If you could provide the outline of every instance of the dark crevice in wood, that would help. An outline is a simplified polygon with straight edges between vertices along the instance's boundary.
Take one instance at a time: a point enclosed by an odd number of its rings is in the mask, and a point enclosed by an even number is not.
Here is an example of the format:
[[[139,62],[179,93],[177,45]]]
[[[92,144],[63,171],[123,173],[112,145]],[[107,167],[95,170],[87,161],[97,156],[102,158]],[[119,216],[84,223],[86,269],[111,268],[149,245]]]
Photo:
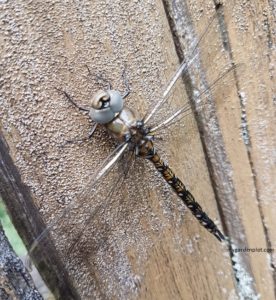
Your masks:
[[[39,213],[32,200],[32,197],[28,187],[22,182],[21,177],[9,153],[9,148],[2,133],[0,131],[0,193],[5,203],[13,223],[26,246],[28,247],[41,232],[45,229],[45,225],[39,214]],[[38,246],[33,253],[32,257],[45,282],[46,282],[57,299],[78,299],[78,295],[76,293],[65,269],[58,257],[54,246],[50,239],[46,238],[44,243]]]

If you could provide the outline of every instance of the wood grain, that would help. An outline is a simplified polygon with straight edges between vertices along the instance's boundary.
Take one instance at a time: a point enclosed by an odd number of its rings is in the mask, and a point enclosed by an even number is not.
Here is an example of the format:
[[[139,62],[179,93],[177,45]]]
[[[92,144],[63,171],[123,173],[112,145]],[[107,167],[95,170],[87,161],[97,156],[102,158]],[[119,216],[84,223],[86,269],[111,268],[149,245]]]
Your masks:
[[[31,277],[24,267],[23,263],[17,256],[14,252],[7,239],[3,230],[1,222],[0,224],[0,261],[1,265],[0,274],[0,286],[1,284],[0,295],[1,299],[5,300],[8,299],[23,299],[30,298],[36,300],[41,300],[43,299],[35,287]]]
[[[219,31],[211,31],[201,46],[201,57],[183,80],[177,84],[170,103],[160,112],[159,121],[194,97],[191,87],[210,85],[225,67],[234,63],[246,64],[245,72],[232,72],[230,84],[214,90],[213,97],[203,108],[192,105],[197,112],[196,117],[191,113],[156,142],[160,152],[211,217],[216,219],[237,248],[275,248],[275,233],[273,223],[273,198],[275,194],[273,160],[273,108],[272,103],[274,70],[271,62],[275,56],[275,32],[272,27],[275,21],[275,10],[270,2],[253,1],[246,5],[241,1],[228,1],[226,6],[215,9],[213,1],[137,1],[130,3],[117,0],[112,2],[97,1],[23,2],[1,3],[1,109],[1,130],[9,149],[9,154],[25,186],[29,188],[31,201],[46,224],[57,218],[72,200],[76,202],[64,220],[56,226],[51,238],[56,248],[44,244],[46,255],[57,258],[60,267],[53,268],[57,278],[62,278],[64,269],[68,272],[70,288],[83,299],[231,299],[241,296],[254,298],[259,292],[264,299],[273,299],[275,282],[273,278],[273,256],[262,253],[242,253],[233,257],[226,244],[219,244],[184,208],[180,201],[157,174],[149,163],[137,158],[127,176],[123,177],[124,164],[119,164],[95,191],[87,189],[88,194],[77,196],[92,179],[101,162],[115,147],[114,141],[99,128],[90,142],[69,144],[65,141],[87,136],[91,125],[86,114],[77,112],[55,88],[66,90],[79,104],[88,105],[91,94],[100,88],[95,76],[90,76],[86,70],[88,65],[93,75],[101,74],[112,82],[114,88],[124,91],[122,76],[124,68],[132,91],[125,103],[143,116],[162,95],[163,88],[179,64],[179,57],[188,57],[194,42],[216,13]],[[221,28],[228,34],[222,34],[226,49],[221,56]],[[31,222],[20,231],[37,232],[28,226],[36,226]],[[34,234],[22,234],[26,236],[25,242],[30,244]],[[20,213],[18,208],[10,211],[14,218]],[[104,197],[107,189],[111,191],[108,197]],[[69,299],[60,292],[59,297]],[[115,182],[117,189],[111,190]]]

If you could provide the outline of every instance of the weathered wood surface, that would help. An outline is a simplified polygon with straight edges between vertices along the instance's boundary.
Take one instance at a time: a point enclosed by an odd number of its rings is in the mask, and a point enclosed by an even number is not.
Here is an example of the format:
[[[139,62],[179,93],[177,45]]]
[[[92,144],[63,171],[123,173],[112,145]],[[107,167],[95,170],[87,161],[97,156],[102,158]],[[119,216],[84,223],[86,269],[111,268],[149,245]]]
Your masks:
[[[90,180],[100,161],[112,151],[114,145],[107,135],[98,131],[89,143],[64,145],[67,140],[88,135],[90,125],[87,117],[74,109],[55,88],[64,89],[82,104],[87,104],[92,93],[99,88],[94,76],[88,76],[86,64],[95,75],[101,73],[112,81],[114,88],[124,89],[121,75],[125,67],[132,92],[126,103],[143,115],[163,93],[161,88],[167,82],[179,63],[178,56],[188,55],[191,42],[204,30],[215,10],[213,1],[148,1],[128,3],[119,0],[114,2],[94,1],[47,3],[34,1],[1,3],[1,130],[9,149],[9,153],[24,183],[30,190],[27,198],[37,205],[45,223],[50,223]],[[53,235],[57,252],[47,244],[43,245],[51,263],[60,263],[53,271],[61,283],[64,278],[63,268],[58,259],[63,261],[70,278],[74,287],[82,299],[234,299],[240,295],[251,298],[259,292],[264,299],[273,299],[275,283],[273,276],[273,257],[265,253],[246,253],[235,257],[237,261],[233,267],[227,246],[220,244],[198,224],[156,174],[148,163],[138,160],[125,181],[109,199],[101,198],[102,192],[114,182],[117,169],[110,176],[99,191],[68,216],[68,223],[57,227]],[[247,68],[240,74],[238,68],[231,88],[223,91],[218,89],[214,92],[215,107],[206,106],[195,121],[192,114],[185,118],[176,133],[170,131],[159,144],[175,172],[186,184],[211,217],[220,219],[217,206],[221,213],[223,228],[237,248],[275,248],[274,214],[275,176],[273,166],[273,110],[272,106],[275,52],[275,9],[272,2],[252,1],[246,5],[241,1],[228,1],[223,10],[224,16],[219,19],[228,33],[226,43],[231,49],[230,54],[213,64],[214,50],[218,51],[219,32],[203,43],[201,65],[195,65],[199,70],[177,86],[170,109],[186,101],[185,88],[190,85],[194,77],[212,82],[225,64],[243,62]],[[99,210],[85,230],[82,226],[89,210],[101,201],[108,201],[107,205]],[[29,242],[43,226],[41,220],[37,229],[30,228],[23,234]],[[11,211],[15,220],[23,213],[17,204]],[[80,239],[75,247],[70,247],[75,238],[74,233],[81,231]],[[23,227],[33,226],[33,221]],[[244,92],[238,98],[238,91]]]
[[[42,300],[42,297],[36,289],[30,275],[26,270],[21,260],[17,256],[14,252],[9,243],[6,237],[0,221],[0,299],[5,300],[12,299],[17,300],[25,299]]]
[[[16,168],[9,154],[10,150],[1,133],[0,138],[0,192],[5,200],[7,208],[11,213],[14,225],[17,229],[25,243],[34,239],[45,227],[42,220],[35,207],[28,187],[22,182],[21,177]],[[33,254],[39,262],[38,268],[43,271],[41,274],[51,288],[53,292],[57,297],[61,294],[68,299],[77,299],[77,294],[72,289],[70,280],[68,280],[66,269],[60,274],[60,270],[64,269],[60,260],[55,253],[53,244],[47,237],[42,246],[37,248]],[[8,247],[2,254],[9,256],[11,254],[7,253]],[[48,247],[43,247],[45,243]],[[48,255],[49,251],[52,255]]]
[[[237,68],[236,79],[236,89],[224,91],[223,88],[217,91],[214,98],[216,105],[215,116],[219,124],[214,124],[212,112],[210,107],[208,122],[203,117],[199,121],[202,132],[202,138],[207,154],[207,159],[209,167],[225,225],[225,229],[235,246],[239,248],[271,248],[275,249],[275,221],[272,216],[275,215],[275,130],[275,108],[273,104],[275,93],[275,40],[275,8],[271,3],[264,1],[250,1],[250,3],[239,5],[238,1],[228,1],[222,12],[218,9],[218,18],[221,27],[213,38],[216,42],[225,28],[227,35],[224,39],[226,52],[229,52],[229,60],[235,63],[243,62],[242,72]],[[256,289],[264,299],[273,299],[275,295],[275,253],[269,256],[264,253],[249,252],[244,254],[240,253],[236,258],[241,266],[255,278]],[[192,16],[193,24],[198,35],[206,26],[205,18],[199,18],[200,12],[208,10],[209,3],[199,1],[190,5],[191,9],[187,12]],[[219,68],[217,64],[210,66],[209,62],[213,57],[213,53],[207,46],[202,52],[202,63],[205,77],[208,73],[210,83],[219,69],[224,67],[223,62]],[[185,17],[185,5],[179,6],[175,17],[176,35],[180,42],[185,42],[181,36],[185,31],[181,23]],[[210,42],[210,48],[214,47],[215,42]],[[229,91],[231,96],[225,99]],[[179,19],[179,13],[184,16]],[[237,89],[239,94],[237,98]]]

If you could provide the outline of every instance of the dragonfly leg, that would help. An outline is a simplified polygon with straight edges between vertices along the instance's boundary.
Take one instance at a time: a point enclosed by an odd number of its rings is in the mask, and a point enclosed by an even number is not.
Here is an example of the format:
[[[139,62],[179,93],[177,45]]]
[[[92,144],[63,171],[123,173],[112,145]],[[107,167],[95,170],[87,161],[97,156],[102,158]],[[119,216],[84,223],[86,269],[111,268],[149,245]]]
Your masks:
[[[101,81],[105,84],[107,85],[107,90],[111,90],[112,88],[112,84],[106,79],[101,75],[103,74],[97,74],[95,75],[98,85],[100,82]],[[94,76],[93,75],[89,67],[87,66],[89,65],[85,65],[87,69],[90,76]]]
[[[66,97],[68,101],[81,111],[89,112],[89,109],[83,107],[77,104],[67,92],[57,88],[54,88],[58,91],[63,93]]]
[[[125,91],[122,96],[123,99],[127,97],[130,93],[130,90],[129,83],[126,77],[126,68],[125,66],[122,74],[122,78],[124,83],[125,89]],[[111,90],[112,88],[112,84],[106,79],[101,75],[103,74],[96,74],[96,78],[99,85],[100,81],[104,82],[103,83],[107,85],[107,90]],[[88,71],[90,76],[92,76],[93,75],[88,65],[85,65]]]
[[[80,142],[81,143],[82,143],[91,139],[96,129],[98,124],[96,123],[95,123],[89,132],[88,136],[83,138],[70,140],[66,140],[66,144],[71,144]]]
[[[122,94],[123,99],[127,97],[130,93],[130,88],[128,80],[126,74],[126,68],[125,66],[122,74],[122,78],[125,86],[125,91],[123,95]]]

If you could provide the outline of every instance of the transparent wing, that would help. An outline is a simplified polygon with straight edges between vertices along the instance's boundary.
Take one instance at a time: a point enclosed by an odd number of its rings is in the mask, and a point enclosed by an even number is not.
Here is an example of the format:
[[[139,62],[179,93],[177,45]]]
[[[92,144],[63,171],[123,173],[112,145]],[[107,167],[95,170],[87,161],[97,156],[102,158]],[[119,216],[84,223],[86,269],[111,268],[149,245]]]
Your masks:
[[[199,52],[198,50],[201,44],[205,39],[209,32],[213,27],[218,25],[215,23],[216,17],[216,13],[215,13],[210,20],[210,21],[206,28],[199,38],[192,51],[188,59],[184,59],[183,61],[178,68],[171,78],[166,87],[164,90],[162,97],[156,104],[152,110],[144,117],[144,123],[146,124],[160,108],[164,102],[166,102],[170,95],[170,93],[173,87],[176,83],[179,78],[192,66],[194,60],[199,56]]]
[[[171,79],[163,90],[164,90],[162,97],[144,118],[144,122],[158,123],[158,118],[164,120],[163,112],[172,112],[175,102],[180,101],[173,99],[172,95],[175,90],[183,89],[183,84],[182,80],[178,79],[188,76],[190,83],[190,89],[197,89],[198,80],[199,82],[202,78],[202,74],[200,74],[203,67],[206,72],[205,77],[214,81],[218,77],[223,65],[224,69],[230,69],[232,63],[229,57],[229,52],[224,49],[224,37],[222,33],[220,33],[220,28],[217,13],[214,13],[206,27],[193,46],[189,47],[191,50],[185,52],[185,58],[171,78]],[[189,97],[193,91],[192,90],[188,91]],[[208,64],[207,66],[202,63],[203,61]],[[188,89],[186,85],[184,89]]]
[[[234,71],[238,69],[240,73],[244,66],[242,65],[233,65],[217,77],[214,82],[213,82],[194,97],[194,101],[197,103],[196,108],[199,109],[203,109],[207,105],[211,95],[218,88],[224,91],[224,92],[234,87],[233,84],[235,81],[235,75]],[[192,112],[192,108],[191,103],[187,102],[168,117],[160,123],[154,126],[150,129],[150,133],[151,132],[157,133],[160,129],[169,127],[182,119],[187,116]]]
[[[74,252],[80,248],[81,241],[85,235],[86,231],[90,229],[91,222],[95,221],[96,217],[103,216],[107,213],[107,208],[110,204],[112,197],[116,198],[116,194],[121,188],[123,183],[129,175],[134,163],[134,152],[128,152],[126,153],[126,157],[123,162],[124,166],[118,165],[119,170],[116,170],[116,176],[110,176],[106,178],[101,182],[101,186],[105,185],[104,186],[106,191],[106,195],[101,195],[105,198],[100,199],[100,204],[94,209],[90,209],[90,211],[86,211],[87,217],[77,228],[77,233],[74,234],[74,239],[68,248],[67,254],[69,255]],[[90,193],[90,198],[97,198],[99,195],[93,197]],[[77,212],[80,213],[80,211]]]
[[[92,179],[83,190],[80,194],[75,197],[70,203],[47,227],[37,238],[33,243],[29,251],[29,258],[32,253],[38,245],[40,243],[48,236],[49,232],[60,224],[67,224],[66,227],[71,221],[71,225],[68,228],[72,225],[78,223],[81,218],[80,214],[77,218],[70,220],[71,215],[78,214],[82,211],[86,210],[87,214],[91,213],[97,204],[92,201],[87,205],[87,200],[93,198],[93,194],[97,190],[97,186],[101,184],[103,180],[112,170],[123,155],[128,146],[126,142],[119,145],[103,162],[100,166],[94,173],[91,177]],[[67,216],[70,214],[70,217]]]

